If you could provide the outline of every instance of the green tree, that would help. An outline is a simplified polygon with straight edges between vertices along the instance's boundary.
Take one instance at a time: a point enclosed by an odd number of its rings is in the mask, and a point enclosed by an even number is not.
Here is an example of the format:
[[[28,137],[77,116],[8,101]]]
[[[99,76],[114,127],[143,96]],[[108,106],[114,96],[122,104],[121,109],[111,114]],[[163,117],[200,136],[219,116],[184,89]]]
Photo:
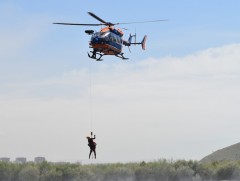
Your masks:
[[[9,170],[9,167],[7,163],[5,162],[0,162],[0,181],[9,181],[10,179],[9,175],[11,174],[9,172],[12,170]]]
[[[217,171],[217,178],[221,180],[231,180],[233,178],[236,167],[235,165],[230,163],[231,164],[227,164],[220,167]]]
[[[25,166],[27,167],[23,167],[23,168],[19,173],[19,181],[39,181],[40,175],[39,170],[33,166],[29,165]]]
[[[41,175],[41,181],[62,181],[62,172],[58,170],[55,169],[57,168],[52,168],[47,172],[45,172],[45,173]]]

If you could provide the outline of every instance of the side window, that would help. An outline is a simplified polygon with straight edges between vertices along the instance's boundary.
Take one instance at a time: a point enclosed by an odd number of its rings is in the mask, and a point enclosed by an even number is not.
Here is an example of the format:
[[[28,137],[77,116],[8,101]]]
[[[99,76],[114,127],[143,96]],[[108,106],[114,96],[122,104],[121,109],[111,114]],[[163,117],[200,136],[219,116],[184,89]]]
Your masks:
[[[118,43],[121,44],[121,40],[119,36],[118,39]]]
[[[116,36],[114,36],[113,39],[114,42],[117,42]]]
[[[113,37],[111,33],[109,36],[109,40],[112,41],[113,41]]]
[[[117,35],[116,39],[117,41],[115,42],[119,43],[119,39]]]

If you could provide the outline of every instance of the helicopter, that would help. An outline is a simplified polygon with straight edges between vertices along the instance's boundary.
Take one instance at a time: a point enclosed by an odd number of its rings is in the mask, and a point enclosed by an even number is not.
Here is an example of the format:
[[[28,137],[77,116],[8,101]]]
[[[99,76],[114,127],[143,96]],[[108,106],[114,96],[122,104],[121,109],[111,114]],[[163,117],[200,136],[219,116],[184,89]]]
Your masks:
[[[103,28],[101,28],[101,30],[96,32],[93,30],[85,30],[86,35],[87,34],[92,36],[91,37],[89,44],[89,48],[93,48],[92,49],[88,54],[89,58],[95,59],[97,61],[103,61],[102,57],[105,55],[113,55],[120,58],[124,60],[125,60],[129,59],[125,57],[123,51],[122,52],[123,46],[125,46],[129,47],[132,45],[141,45],[143,50],[147,49],[146,48],[146,45],[147,35],[144,36],[141,42],[136,42],[136,32],[134,35],[130,35],[128,39],[129,40],[124,40],[123,37],[124,33],[123,32],[120,28],[116,28],[113,26],[117,25],[128,24],[145,23],[163,21],[167,21],[165,20],[144,21],[140,22],[118,23],[115,23],[107,22],[102,19],[93,13],[92,12],[88,12],[88,14],[97,20],[101,22],[101,23],[94,24],[90,24],[68,23],[54,23],[52,24],[64,25],[85,26],[106,26]],[[135,39],[134,43],[132,41],[133,36]]]

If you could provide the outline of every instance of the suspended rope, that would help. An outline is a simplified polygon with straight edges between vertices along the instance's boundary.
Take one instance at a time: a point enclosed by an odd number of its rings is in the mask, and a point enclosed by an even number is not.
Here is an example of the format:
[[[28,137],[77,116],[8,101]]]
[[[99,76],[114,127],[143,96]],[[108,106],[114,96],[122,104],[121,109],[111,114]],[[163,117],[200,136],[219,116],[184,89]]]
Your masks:
[[[92,61],[89,61],[89,111],[90,127],[90,131],[91,135],[90,137],[88,136],[86,137],[88,141],[88,145],[90,149],[89,158],[90,160],[91,156],[92,153],[92,159],[95,158],[96,160],[96,145],[97,145],[94,141],[95,138],[96,140],[96,136],[95,133],[93,137],[93,88],[92,84],[93,86],[92,69]]]
[[[89,111],[90,127],[90,131],[93,132],[93,91],[92,80],[93,82],[92,77],[92,61],[89,61]]]

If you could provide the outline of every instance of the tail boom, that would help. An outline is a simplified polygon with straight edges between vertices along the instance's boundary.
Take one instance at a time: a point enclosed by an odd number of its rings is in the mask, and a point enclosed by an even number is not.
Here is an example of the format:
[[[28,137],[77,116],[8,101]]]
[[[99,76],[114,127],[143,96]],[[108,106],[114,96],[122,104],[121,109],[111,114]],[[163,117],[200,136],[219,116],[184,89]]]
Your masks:
[[[137,35],[130,35],[129,40],[128,41],[124,41],[123,44],[126,46],[137,45],[141,45],[143,50],[144,50],[146,49],[146,45],[147,35],[145,35],[142,41],[137,43],[135,42],[136,43],[131,43],[132,37]]]

